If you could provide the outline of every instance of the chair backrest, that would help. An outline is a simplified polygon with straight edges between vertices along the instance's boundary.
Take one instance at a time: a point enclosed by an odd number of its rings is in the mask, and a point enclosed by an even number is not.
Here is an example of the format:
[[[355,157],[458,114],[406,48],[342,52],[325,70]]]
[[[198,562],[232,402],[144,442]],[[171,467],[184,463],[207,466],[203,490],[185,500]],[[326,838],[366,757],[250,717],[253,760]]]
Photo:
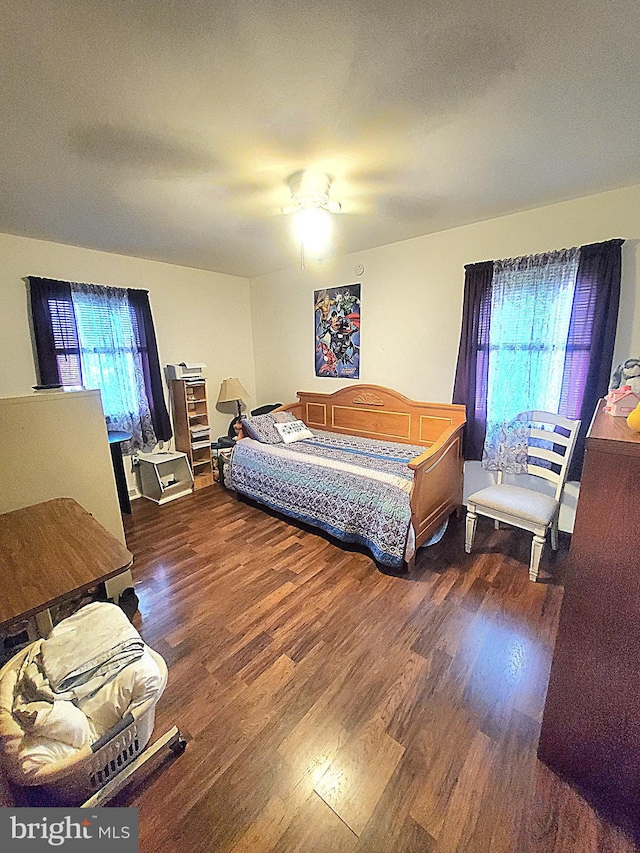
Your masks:
[[[560,501],[574,449],[581,421],[568,419],[558,414],[536,410],[522,413],[517,418],[530,422],[529,438],[543,441],[545,445],[540,447],[530,443],[528,450],[527,473],[543,478],[555,484],[555,499]],[[543,459],[559,470],[537,464]]]

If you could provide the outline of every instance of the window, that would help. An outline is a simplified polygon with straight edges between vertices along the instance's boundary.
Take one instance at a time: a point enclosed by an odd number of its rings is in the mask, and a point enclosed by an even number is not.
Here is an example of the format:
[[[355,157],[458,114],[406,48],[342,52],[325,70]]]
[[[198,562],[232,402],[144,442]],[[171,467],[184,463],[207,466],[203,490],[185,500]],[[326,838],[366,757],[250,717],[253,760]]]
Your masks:
[[[110,429],[132,433],[133,438],[127,449],[151,450],[159,440],[167,440],[172,436],[162,390],[161,377],[147,291],[129,290],[30,278],[31,304],[40,380],[42,384],[82,385],[87,388],[100,390],[107,424]]]
[[[88,388],[97,388],[101,390],[104,413],[109,422],[121,423],[137,411],[145,418],[148,407],[144,386],[138,379],[142,374],[139,354],[126,292],[111,292],[105,297],[86,290],[77,291],[72,288],[72,298],[77,328],[83,384]]]
[[[509,419],[519,412],[539,408],[582,421],[569,476],[579,478],[584,451],[584,438],[598,400],[607,391],[612,363],[620,293],[622,239],[503,261],[487,261],[466,266],[462,327],[452,402],[466,405],[464,453],[467,460],[481,460],[487,425]]]
[[[558,413],[562,394],[563,378],[578,263],[579,249],[572,249],[545,255],[495,262],[491,291],[487,404],[487,424],[492,425],[510,420],[521,412],[536,409]],[[579,418],[579,412],[562,413],[569,417]]]
[[[53,297],[48,300],[48,304],[55,348],[56,361],[60,377],[60,383],[65,386],[82,386],[82,373],[80,359],[80,352],[77,337],[73,305],[70,301]]]

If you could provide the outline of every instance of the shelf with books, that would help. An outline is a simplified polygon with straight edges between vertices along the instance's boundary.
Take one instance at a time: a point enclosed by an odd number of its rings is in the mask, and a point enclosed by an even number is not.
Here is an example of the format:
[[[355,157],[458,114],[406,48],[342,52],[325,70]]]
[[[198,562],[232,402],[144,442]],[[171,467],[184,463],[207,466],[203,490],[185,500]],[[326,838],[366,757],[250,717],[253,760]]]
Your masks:
[[[213,484],[213,475],[206,379],[192,380],[175,379],[171,384],[175,440],[176,449],[187,455],[194,477],[194,490]]]

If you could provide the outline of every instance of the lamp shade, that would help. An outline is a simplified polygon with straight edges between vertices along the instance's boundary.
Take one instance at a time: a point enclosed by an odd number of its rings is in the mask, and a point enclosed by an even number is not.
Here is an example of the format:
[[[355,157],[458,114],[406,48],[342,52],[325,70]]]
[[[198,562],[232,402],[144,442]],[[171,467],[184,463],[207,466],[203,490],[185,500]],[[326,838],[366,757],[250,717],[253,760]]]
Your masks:
[[[241,400],[246,400],[249,396],[239,380],[236,378],[229,378],[222,381],[217,403],[234,402]]]

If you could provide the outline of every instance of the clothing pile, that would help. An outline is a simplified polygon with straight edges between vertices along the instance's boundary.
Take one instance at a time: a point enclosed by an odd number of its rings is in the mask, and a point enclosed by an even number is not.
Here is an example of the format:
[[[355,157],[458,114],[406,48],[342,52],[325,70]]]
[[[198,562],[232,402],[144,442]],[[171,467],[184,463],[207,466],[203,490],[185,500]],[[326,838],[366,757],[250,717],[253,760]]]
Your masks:
[[[0,682],[0,746],[3,752],[17,760],[21,773],[27,777],[49,763],[76,756],[78,752],[91,752],[91,745],[122,720],[127,712],[132,712],[161,690],[163,681],[159,668],[139,634],[119,607],[111,603],[98,602],[87,605],[55,626],[48,638],[34,643],[28,648],[19,668],[5,667]]]

